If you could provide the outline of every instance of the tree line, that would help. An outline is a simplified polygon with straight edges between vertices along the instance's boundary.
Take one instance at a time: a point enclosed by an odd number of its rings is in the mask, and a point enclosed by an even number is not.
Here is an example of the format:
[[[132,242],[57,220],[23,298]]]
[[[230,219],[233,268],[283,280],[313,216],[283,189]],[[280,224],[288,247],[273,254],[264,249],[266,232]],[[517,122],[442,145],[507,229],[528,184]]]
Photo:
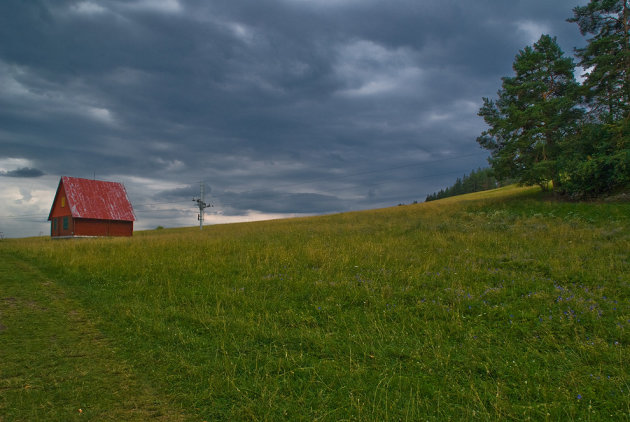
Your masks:
[[[469,175],[465,175],[461,178],[457,178],[455,184],[432,194],[427,195],[425,202],[463,194],[493,189],[499,186],[497,179],[494,176],[492,169],[488,168],[473,170]]]
[[[578,198],[592,197],[630,187],[630,48],[629,41],[630,19],[630,0],[591,0],[587,5],[573,8],[573,17],[566,20],[577,24],[582,35],[588,36],[586,46],[574,49],[578,64],[585,71],[583,83],[577,83],[575,76],[576,62],[570,57],[566,57],[558,45],[555,37],[543,34],[536,43],[519,51],[513,64],[514,75],[502,78],[502,85],[497,99],[483,98],[483,104],[478,113],[489,126],[476,141],[491,153],[489,162],[497,180],[513,179],[523,185],[539,185],[543,189]]]

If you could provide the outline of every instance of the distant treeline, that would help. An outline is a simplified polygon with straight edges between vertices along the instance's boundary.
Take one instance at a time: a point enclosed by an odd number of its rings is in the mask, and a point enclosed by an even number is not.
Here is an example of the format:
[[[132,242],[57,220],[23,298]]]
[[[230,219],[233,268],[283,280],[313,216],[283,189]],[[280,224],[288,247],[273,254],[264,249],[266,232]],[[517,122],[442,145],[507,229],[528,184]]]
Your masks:
[[[463,194],[493,189],[499,186],[491,168],[479,168],[468,175],[464,175],[463,178],[457,178],[455,184],[447,188],[435,193],[427,195],[425,202]]]

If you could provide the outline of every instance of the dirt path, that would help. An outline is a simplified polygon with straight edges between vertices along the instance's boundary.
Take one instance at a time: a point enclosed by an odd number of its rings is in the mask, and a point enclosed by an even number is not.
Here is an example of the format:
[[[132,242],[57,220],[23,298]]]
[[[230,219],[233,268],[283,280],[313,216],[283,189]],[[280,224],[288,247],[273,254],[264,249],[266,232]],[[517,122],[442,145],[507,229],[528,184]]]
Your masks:
[[[191,419],[174,408],[167,400],[135,375],[129,365],[117,357],[115,349],[87,317],[83,309],[67,297],[59,286],[31,265],[8,254],[0,248],[0,421],[71,420],[114,420],[118,421],[141,420],[186,420]]]

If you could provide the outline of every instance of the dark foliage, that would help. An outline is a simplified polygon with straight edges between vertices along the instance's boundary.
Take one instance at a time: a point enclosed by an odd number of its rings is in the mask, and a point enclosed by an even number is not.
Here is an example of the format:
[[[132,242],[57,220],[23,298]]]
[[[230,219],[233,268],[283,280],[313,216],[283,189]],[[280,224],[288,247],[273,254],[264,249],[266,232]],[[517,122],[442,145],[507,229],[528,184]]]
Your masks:
[[[610,193],[630,186],[630,135],[630,125],[626,120],[614,125],[592,123],[583,125],[578,136],[568,143],[559,163],[562,170],[562,188],[559,192],[574,198],[591,198]]]
[[[517,55],[513,66],[516,76],[503,78],[502,88],[498,91],[498,100],[494,101],[484,98],[484,103],[479,113],[490,127],[476,140],[481,146],[491,151],[490,163],[498,178],[515,178],[520,184],[538,184],[545,190],[549,181],[554,181],[554,187],[558,186],[558,170],[557,161],[561,152],[560,145],[563,140],[574,132],[582,112],[578,106],[578,85],[574,78],[574,64],[572,59],[565,57],[556,40],[548,35],[542,35],[533,47],[527,46]]]
[[[551,182],[554,192],[575,198],[594,197],[630,187],[630,0],[591,0],[588,5],[575,7],[569,22],[577,23],[583,35],[591,35],[585,48],[575,49],[581,67],[587,70],[584,83],[580,86],[575,82],[573,61],[569,58],[565,58],[553,38],[543,35],[537,43],[519,52],[514,63],[515,77],[505,77],[496,101],[485,98],[479,113],[490,127],[476,141],[491,152],[490,163],[498,180],[514,178],[521,184],[539,184],[544,190]]]
[[[578,24],[582,35],[592,35],[584,48],[576,49],[576,54],[582,67],[588,71],[584,85],[586,96],[591,106],[591,116],[600,121],[610,123],[621,120],[627,117],[629,111],[630,95],[630,48],[629,41],[630,19],[630,2],[626,0],[592,0],[587,6],[573,8],[574,17],[567,20]]]
[[[498,187],[498,183],[491,168],[484,168],[473,171],[468,175],[464,175],[463,178],[458,178],[454,185],[435,193],[427,195],[425,202],[463,194],[492,189]]]

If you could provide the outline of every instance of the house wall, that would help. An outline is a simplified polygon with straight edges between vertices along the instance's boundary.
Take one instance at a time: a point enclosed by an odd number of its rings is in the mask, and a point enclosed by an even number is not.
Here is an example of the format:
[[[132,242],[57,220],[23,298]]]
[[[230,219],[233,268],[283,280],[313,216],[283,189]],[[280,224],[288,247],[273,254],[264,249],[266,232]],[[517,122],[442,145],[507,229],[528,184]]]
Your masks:
[[[75,219],[74,232],[74,236],[132,236],[133,230],[133,222],[129,221],[115,221],[105,220],[83,219],[79,219]]]
[[[63,215],[65,216],[53,217],[51,219],[51,236],[72,236],[74,233],[75,220],[69,215]],[[65,219],[65,224],[63,223]]]
[[[133,236],[133,221],[109,221],[109,236]]]

